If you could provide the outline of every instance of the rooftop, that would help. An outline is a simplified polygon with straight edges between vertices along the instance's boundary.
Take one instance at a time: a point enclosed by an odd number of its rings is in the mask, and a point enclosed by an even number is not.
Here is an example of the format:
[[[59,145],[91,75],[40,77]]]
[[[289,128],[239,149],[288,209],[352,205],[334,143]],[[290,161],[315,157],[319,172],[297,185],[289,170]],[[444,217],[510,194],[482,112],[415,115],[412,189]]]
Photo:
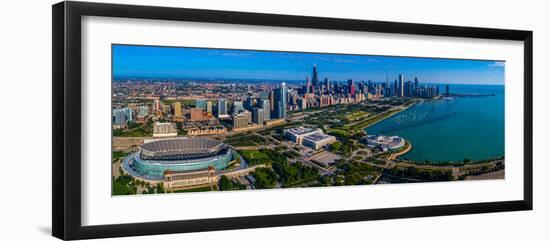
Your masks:
[[[141,158],[145,160],[153,159],[158,160],[174,160],[192,158],[199,158],[219,155],[225,153],[227,149],[226,145],[222,142],[214,139],[198,138],[176,138],[174,139],[168,139],[151,141],[146,143],[141,146]]]
[[[315,134],[308,135],[303,138],[306,139],[316,142],[318,142],[327,139],[332,138],[332,136],[326,134],[318,133],[313,133]]]
[[[321,130],[317,128],[298,127],[285,130],[295,135],[302,135],[313,132]]]
[[[163,122],[164,123],[158,122],[153,123],[158,126],[163,125],[171,125],[175,123]]]
[[[405,143],[405,141],[402,137],[396,136],[371,135],[367,135],[369,136],[363,138],[364,141],[366,141],[368,146],[373,147],[378,146],[387,147],[391,149],[394,149],[402,147]]]

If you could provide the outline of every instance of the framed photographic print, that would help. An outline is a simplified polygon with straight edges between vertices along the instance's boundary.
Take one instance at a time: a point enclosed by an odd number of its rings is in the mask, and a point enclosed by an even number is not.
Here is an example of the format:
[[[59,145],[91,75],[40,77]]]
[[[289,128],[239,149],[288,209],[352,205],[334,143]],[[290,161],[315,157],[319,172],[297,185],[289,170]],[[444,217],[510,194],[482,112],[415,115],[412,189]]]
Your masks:
[[[523,210],[532,210],[532,31],[526,31],[237,12],[65,1],[53,6],[53,234],[61,240],[298,225]]]

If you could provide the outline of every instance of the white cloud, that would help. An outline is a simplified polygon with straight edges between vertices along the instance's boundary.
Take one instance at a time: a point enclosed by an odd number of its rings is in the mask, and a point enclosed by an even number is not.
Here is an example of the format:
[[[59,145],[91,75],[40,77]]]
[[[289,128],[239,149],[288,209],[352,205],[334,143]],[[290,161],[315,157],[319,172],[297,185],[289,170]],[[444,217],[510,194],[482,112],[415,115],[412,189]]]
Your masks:
[[[504,68],[505,66],[505,62],[503,61],[496,61],[490,64],[489,65],[490,68]]]
[[[216,50],[206,50],[206,53],[210,55],[215,55],[231,57],[244,58],[248,58],[252,57],[252,54],[250,53],[238,51],[234,51]]]

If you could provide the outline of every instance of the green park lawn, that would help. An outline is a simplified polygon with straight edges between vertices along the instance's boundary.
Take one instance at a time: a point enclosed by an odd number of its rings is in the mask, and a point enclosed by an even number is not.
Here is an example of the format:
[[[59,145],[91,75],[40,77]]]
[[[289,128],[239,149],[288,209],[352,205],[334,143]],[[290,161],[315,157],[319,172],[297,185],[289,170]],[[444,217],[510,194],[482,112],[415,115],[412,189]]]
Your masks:
[[[270,161],[270,157],[266,154],[260,151],[256,150],[239,150],[238,153],[251,165],[259,164],[268,162]]]

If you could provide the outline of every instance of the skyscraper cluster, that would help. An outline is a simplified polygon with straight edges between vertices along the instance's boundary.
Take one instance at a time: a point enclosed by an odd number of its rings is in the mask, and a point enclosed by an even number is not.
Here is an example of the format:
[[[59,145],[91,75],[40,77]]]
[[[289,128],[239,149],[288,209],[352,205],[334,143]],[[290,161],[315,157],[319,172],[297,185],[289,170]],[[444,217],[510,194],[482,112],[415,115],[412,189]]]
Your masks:
[[[342,85],[337,82],[331,83],[330,79],[325,77],[324,81],[320,81],[319,77],[319,73],[315,64],[313,67],[311,82],[309,78],[310,77],[306,77],[306,84],[302,87],[301,92],[305,98],[318,96],[327,95],[342,97],[346,96],[349,97],[356,95],[358,93],[366,93],[363,87],[365,83],[360,83],[359,89],[357,89],[357,85],[353,79],[349,79],[347,85]]]
[[[375,83],[369,80],[368,82],[362,81],[358,83],[353,79],[348,79],[346,85],[336,81],[331,82],[327,77],[323,82],[319,81],[319,75],[317,66],[315,64],[313,67],[311,82],[307,76],[305,85],[302,87],[301,92],[305,98],[316,98],[320,99],[324,96],[330,96],[336,98],[335,102],[340,103],[342,98],[354,98],[355,101],[359,100],[368,99],[368,95],[390,97],[409,97],[430,98],[434,98],[440,95],[438,85],[420,85],[418,78],[415,77],[414,80],[406,80],[405,76],[401,74],[391,83],[388,76],[385,82]],[[311,101],[304,102],[310,104]],[[320,102],[317,106],[321,106]]]
[[[368,88],[370,93],[377,95],[381,95],[385,97],[407,97],[430,98],[434,98],[440,95],[438,85],[420,85],[418,78],[415,77],[413,82],[412,80],[406,81],[404,75],[400,74],[396,80],[391,85],[388,77],[385,83],[373,83],[372,81],[368,81]]]
[[[244,103],[241,101],[234,101],[233,104],[233,112],[232,110],[234,128],[243,128],[248,126],[248,124],[253,123],[257,125],[263,125],[267,121],[274,119],[284,119],[287,117],[288,89],[284,82],[279,85],[279,87],[274,89],[269,92],[265,92],[260,93],[258,98],[251,96],[247,97]],[[249,115],[247,124],[245,126],[243,120],[245,115]]]
[[[218,94],[220,99],[212,99],[214,95],[210,94],[201,96],[194,100],[194,106],[192,107],[177,100],[177,96],[168,101],[161,102],[159,97],[153,98],[153,105],[139,105],[139,103],[129,103],[126,108],[113,108],[112,119],[113,125],[118,128],[125,128],[131,123],[145,123],[147,117],[157,119],[167,117],[176,122],[182,123],[186,121],[193,122],[190,126],[211,125],[219,125],[218,120],[233,120],[233,128],[243,128],[258,125],[270,125],[287,119],[287,112],[292,111],[323,107],[333,105],[357,103],[371,99],[399,97],[434,98],[440,96],[451,96],[449,85],[445,86],[445,93],[440,93],[438,85],[421,84],[418,78],[408,79],[400,73],[394,80],[387,76],[384,82],[378,82],[350,79],[343,81],[320,77],[318,66],[314,65],[311,72],[311,76],[305,77],[305,84],[292,84],[288,85],[284,82],[277,85],[263,84],[244,84],[246,90],[238,95],[231,93]],[[230,84],[231,91],[235,89],[235,84]]]

